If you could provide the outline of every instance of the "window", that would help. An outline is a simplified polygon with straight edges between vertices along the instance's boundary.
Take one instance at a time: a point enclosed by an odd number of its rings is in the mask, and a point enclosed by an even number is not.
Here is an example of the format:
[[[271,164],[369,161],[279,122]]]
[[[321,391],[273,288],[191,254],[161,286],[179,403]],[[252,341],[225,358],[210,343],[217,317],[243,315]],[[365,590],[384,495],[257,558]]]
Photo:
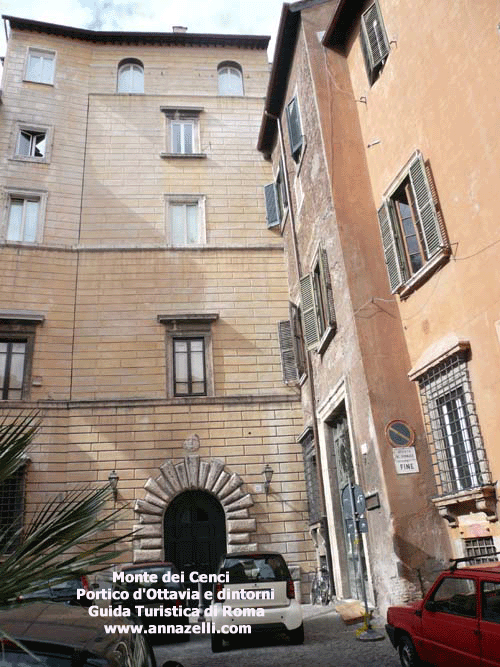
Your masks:
[[[214,396],[214,387],[212,357],[212,325],[218,318],[218,313],[157,315],[158,321],[165,325],[166,333],[167,387],[169,396]]]
[[[265,195],[266,209],[267,227],[270,228],[283,224],[285,218],[288,211],[288,200],[285,181],[283,164],[281,160],[275,182],[269,184],[264,187]]]
[[[301,438],[302,447],[304,462],[304,473],[305,479],[309,513],[309,524],[320,522],[321,514],[320,487],[319,488],[317,465],[316,454],[312,428],[308,428]]]
[[[333,297],[333,292],[326,249],[320,248],[312,273],[305,275],[300,279],[302,324],[307,350],[316,349],[321,353],[335,334],[337,329]]]
[[[201,338],[174,338],[173,342],[174,364],[174,396],[195,395],[206,395],[205,360],[205,353],[204,340]]]
[[[28,341],[21,339],[12,339],[0,337],[0,362],[1,400],[21,400],[23,396],[23,389],[25,385],[25,372],[27,347]]]
[[[31,377],[31,363],[33,355],[34,340],[36,326],[44,321],[44,315],[23,311],[0,311],[0,400],[23,400],[29,397],[29,393]]]
[[[218,67],[218,94],[222,96],[243,96],[243,80],[241,68],[239,64],[231,62],[223,62]]]
[[[370,84],[374,83],[384,65],[390,50],[389,44],[378,2],[374,2],[362,15],[361,20],[361,29],[360,34],[362,50],[368,77]]]
[[[118,70],[118,78],[117,93],[144,93],[144,69],[143,64],[138,60],[132,59],[128,59],[120,64]]]
[[[487,621],[495,623],[500,623],[500,582],[496,581],[484,581],[481,583],[482,593],[482,618]]]
[[[161,111],[165,114],[166,120],[166,152],[159,154],[163,157],[205,157],[205,155],[200,153],[199,128],[199,116],[203,109],[201,108],[187,108],[161,107]]]
[[[283,382],[286,384],[299,382],[306,371],[305,356],[302,333],[299,309],[296,305],[290,302],[289,305],[289,319],[278,322],[278,336],[280,348],[283,378]]]
[[[8,197],[6,235],[6,241],[34,243],[40,240],[42,228],[42,214],[44,206],[45,197],[39,193],[30,193],[23,191],[10,191]]]
[[[205,242],[204,211],[204,198],[200,196],[179,196],[167,196],[168,237],[170,243],[175,246],[185,246],[201,244]]]
[[[303,137],[300,113],[297,95],[287,104],[287,117],[288,129],[291,153],[294,160],[297,164],[299,162],[302,151],[303,143]]]
[[[461,350],[426,371],[418,379],[424,414],[431,440],[433,462],[435,469],[439,494],[452,494],[469,489],[477,488],[490,483],[490,476],[471,389],[466,359],[466,350]]]
[[[46,141],[47,137],[45,131],[28,130],[20,129],[16,149],[16,156],[30,158],[45,158],[46,154]]]
[[[399,292],[401,296],[406,296],[449,258],[449,245],[444,227],[433,196],[433,185],[428,175],[421,154],[417,152],[403,171],[403,175],[390,190],[378,212],[379,222],[386,264],[392,292]]]
[[[9,553],[20,544],[22,536],[25,488],[26,462],[21,465],[16,472],[5,479],[0,485],[0,550],[4,553]]]
[[[472,617],[476,617],[476,585],[473,579],[453,577],[445,577],[441,582],[432,596],[432,611],[452,614],[461,616]]]
[[[38,83],[49,84],[53,84],[55,67],[55,52],[51,51],[47,51],[40,49],[35,49],[29,48],[28,53],[25,77],[26,80]]]
[[[16,241],[35,242],[36,238],[39,213],[39,200],[28,198],[21,199],[12,197],[10,200],[7,236],[7,241]]]
[[[469,558],[468,564],[480,564],[486,562],[497,562],[495,544],[494,546],[493,537],[489,536],[488,537],[474,538],[464,538],[465,557]]]

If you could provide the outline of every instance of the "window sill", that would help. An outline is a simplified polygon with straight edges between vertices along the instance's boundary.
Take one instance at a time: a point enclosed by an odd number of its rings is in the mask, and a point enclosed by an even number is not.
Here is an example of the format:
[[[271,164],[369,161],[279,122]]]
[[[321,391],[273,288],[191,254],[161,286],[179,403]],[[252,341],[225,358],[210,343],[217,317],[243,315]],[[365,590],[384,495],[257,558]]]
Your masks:
[[[325,331],[322,336],[319,342],[317,350],[316,350],[319,355],[323,354],[326,350],[330,342],[334,337],[337,331],[336,326],[332,326],[330,325]]]
[[[458,516],[464,514],[469,514],[472,508],[472,512],[484,512],[488,521],[493,522],[498,520],[496,509],[496,500],[495,485],[491,484],[475,488],[463,490],[452,494],[431,499],[434,505],[435,505],[440,515],[448,521],[451,527],[458,527]]]
[[[8,159],[10,160],[8,161],[13,161],[24,162],[44,164],[49,164],[50,160],[44,157],[44,158],[33,157],[23,156],[17,156],[17,155]]]
[[[394,291],[399,294],[401,299],[405,299],[426,281],[430,278],[432,274],[436,271],[448,261],[450,256],[450,247],[443,247],[416,273],[403,285]]]
[[[55,87],[53,82],[47,82],[30,80],[25,78],[23,81],[24,82],[40,85],[52,87]]]
[[[207,158],[207,155],[203,153],[176,153],[162,152],[159,154],[161,158],[166,159],[172,158],[179,159],[202,159]]]

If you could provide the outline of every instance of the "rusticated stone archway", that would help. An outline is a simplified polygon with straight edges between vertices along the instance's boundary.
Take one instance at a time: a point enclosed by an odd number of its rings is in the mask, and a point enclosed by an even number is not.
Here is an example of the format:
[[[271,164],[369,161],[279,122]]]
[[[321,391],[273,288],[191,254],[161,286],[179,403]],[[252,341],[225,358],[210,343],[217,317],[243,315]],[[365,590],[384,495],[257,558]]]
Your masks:
[[[256,519],[250,517],[249,509],[254,504],[251,495],[242,491],[243,481],[239,475],[226,471],[224,462],[219,459],[203,460],[197,455],[188,455],[177,463],[168,460],[160,466],[160,476],[148,478],[144,486],[146,493],[144,499],[136,499],[135,509],[140,523],[134,526],[133,558],[135,563],[163,560],[164,556],[163,531],[163,516],[168,505],[178,494],[191,489],[206,490],[219,500],[224,510],[228,540],[228,551],[247,550],[257,550],[257,545],[251,542],[251,533],[256,532]]]

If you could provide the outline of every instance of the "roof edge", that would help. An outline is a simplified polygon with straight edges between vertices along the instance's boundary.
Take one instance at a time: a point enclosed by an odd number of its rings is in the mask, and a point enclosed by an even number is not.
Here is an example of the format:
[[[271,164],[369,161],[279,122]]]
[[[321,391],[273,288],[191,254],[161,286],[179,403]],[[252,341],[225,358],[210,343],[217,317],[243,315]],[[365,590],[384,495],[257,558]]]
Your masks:
[[[322,40],[323,47],[334,49],[344,50],[349,33],[354,20],[364,5],[367,0],[340,0]]]
[[[134,32],[112,31],[97,31],[83,28],[79,28],[21,18],[8,15],[2,15],[2,19],[9,22],[11,29],[39,32],[88,41],[99,42],[131,42],[160,43],[178,45],[217,45],[236,46],[266,50],[271,37],[262,35],[243,35],[181,32]]]

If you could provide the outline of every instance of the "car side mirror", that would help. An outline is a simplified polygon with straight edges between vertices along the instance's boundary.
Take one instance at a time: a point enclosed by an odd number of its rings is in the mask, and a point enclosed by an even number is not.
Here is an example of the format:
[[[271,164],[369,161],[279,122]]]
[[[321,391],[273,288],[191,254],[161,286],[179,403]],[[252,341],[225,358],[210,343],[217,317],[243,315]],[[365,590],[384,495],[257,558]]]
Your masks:
[[[434,612],[438,610],[438,605],[435,601],[431,600],[430,600],[425,604],[425,608],[427,611]]]

